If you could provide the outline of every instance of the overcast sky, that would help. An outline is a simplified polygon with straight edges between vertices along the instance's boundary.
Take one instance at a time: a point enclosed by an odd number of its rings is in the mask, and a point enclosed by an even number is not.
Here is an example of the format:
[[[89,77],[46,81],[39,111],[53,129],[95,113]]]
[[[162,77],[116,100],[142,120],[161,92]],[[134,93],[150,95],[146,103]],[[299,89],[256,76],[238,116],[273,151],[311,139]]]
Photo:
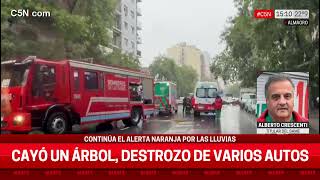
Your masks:
[[[220,44],[220,37],[221,33],[227,25],[227,18],[236,15],[236,10],[233,3],[233,0],[155,0],[142,0],[137,6],[141,8],[142,16],[138,17],[138,19],[142,24],[142,29],[139,33],[142,39],[142,44],[138,46],[138,49],[142,51],[142,55],[141,62],[143,67],[150,65],[156,56],[166,53],[166,49],[180,42],[186,42],[188,44],[197,46],[200,50],[208,52],[211,57],[217,54],[223,50],[224,44]]]

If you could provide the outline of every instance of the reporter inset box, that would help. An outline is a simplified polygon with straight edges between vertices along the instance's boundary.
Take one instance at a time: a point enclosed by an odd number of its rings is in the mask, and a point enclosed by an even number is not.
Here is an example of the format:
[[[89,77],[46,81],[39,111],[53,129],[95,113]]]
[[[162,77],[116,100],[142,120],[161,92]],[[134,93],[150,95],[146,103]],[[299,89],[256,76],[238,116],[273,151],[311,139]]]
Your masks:
[[[257,102],[256,106],[257,126],[257,134],[309,134],[309,88],[308,90],[309,82],[309,72],[261,72],[257,78]],[[291,119],[283,122],[277,121],[273,121],[269,112],[267,102],[265,86],[271,76],[284,76],[289,78],[292,82],[293,88],[291,104],[291,108],[293,103],[292,114]],[[266,111],[268,110],[267,116],[261,120],[261,118]],[[282,99],[285,95],[281,95]],[[290,109],[286,105],[285,108]],[[273,107],[280,108],[275,106]],[[269,108],[272,109],[272,107]]]

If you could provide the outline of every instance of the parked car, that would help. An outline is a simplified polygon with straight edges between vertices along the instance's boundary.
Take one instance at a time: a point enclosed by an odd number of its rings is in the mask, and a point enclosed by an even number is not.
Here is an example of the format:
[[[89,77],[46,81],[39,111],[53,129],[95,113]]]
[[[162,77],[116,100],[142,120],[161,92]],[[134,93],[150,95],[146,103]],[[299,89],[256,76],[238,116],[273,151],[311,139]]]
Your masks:
[[[246,93],[242,94],[242,95],[240,99],[240,108],[242,109],[246,108],[245,107],[246,102],[250,100],[251,99],[256,99],[256,95],[252,93]]]
[[[248,99],[250,100],[246,101],[244,109],[246,110],[244,111],[248,111],[247,112],[255,114],[256,109],[256,105],[257,101],[256,99]]]

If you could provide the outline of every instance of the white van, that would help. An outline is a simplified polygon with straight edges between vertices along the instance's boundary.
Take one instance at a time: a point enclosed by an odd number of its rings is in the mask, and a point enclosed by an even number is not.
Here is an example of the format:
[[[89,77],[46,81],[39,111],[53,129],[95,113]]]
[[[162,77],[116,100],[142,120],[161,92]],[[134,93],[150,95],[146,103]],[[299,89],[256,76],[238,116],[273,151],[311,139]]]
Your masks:
[[[213,112],[215,111],[214,107],[214,103],[215,99],[218,94],[219,90],[218,84],[215,82],[198,82],[196,85],[194,92],[194,94],[192,100],[192,104],[195,116],[199,116],[201,111],[206,113]]]

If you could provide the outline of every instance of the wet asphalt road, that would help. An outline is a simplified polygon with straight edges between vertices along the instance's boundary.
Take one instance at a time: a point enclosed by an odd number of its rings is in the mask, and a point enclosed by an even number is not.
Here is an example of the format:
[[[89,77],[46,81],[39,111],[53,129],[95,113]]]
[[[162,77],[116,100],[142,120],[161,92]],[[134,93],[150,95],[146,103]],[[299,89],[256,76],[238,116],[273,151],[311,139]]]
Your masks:
[[[80,126],[74,126],[73,129],[72,134],[84,133],[85,134],[256,134],[256,118],[254,114],[250,114],[240,109],[239,105],[223,105],[220,120],[213,118],[213,114],[209,113],[210,114],[201,113],[200,117],[194,117],[193,112],[189,114],[182,114],[182,105],[180,105],[177,114],[157,115],[141,122],[136,126],[127,127],[120,121],[114,122],[100,126],[90,125],[80,130]],[[309,118],[311,127],[310,130],[310,134],[319,134],[319,113]],[[37,132],[41,134],[44,132]]]
[[[137,127],[124,127],[121,121],[116,123],[113,123],[113,127],[110,126],[106,127],[98,128],[98,130],[92,130],[88,133],[109,134],[256,134],[256,119],[254,115],[241,110],[239,106],[229,105],[224,105],[222,109],[220,120],[213,118],[213,114],[209,113],[210,114],[201,113],[200,117],[194,117],[192,112],[184,115],[182,112],[182,107],[180,104],[177,114],[167,115],[158,115],[139,123]]]

